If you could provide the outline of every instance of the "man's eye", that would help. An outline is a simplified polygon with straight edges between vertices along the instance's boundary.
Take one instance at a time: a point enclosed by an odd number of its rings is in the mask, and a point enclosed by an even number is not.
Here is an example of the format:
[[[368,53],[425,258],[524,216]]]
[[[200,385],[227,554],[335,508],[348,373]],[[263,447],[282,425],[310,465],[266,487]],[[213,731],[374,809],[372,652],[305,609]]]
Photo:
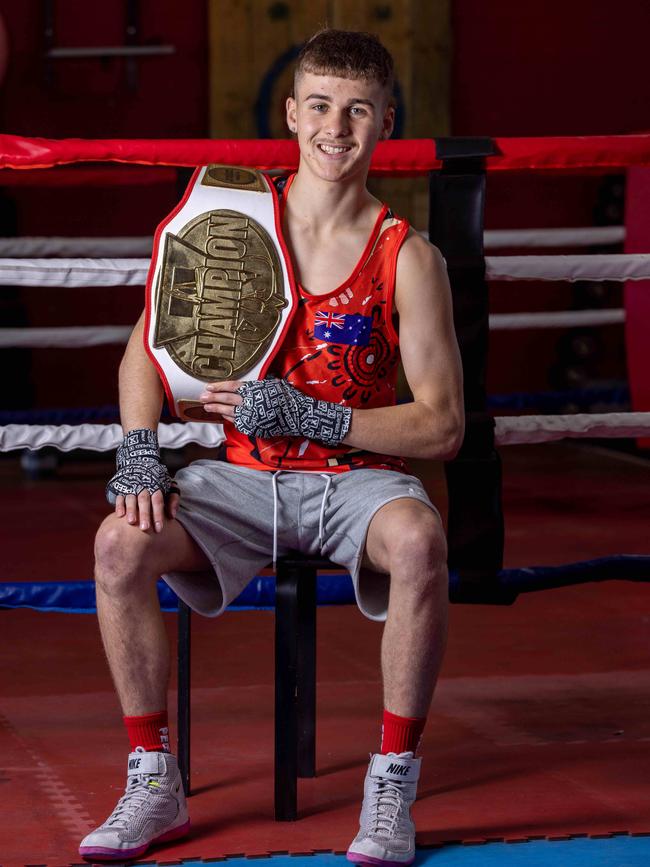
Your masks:
[[[327,106],[323,104],[314,104],[311,108],[317,111],[322,111],[326,110]]]
[[[357,106],[353,106],[350,110],[351,114],[355,115],[356,116],[361,116],[365,114],[366,114],[366,112],[364,108]]]

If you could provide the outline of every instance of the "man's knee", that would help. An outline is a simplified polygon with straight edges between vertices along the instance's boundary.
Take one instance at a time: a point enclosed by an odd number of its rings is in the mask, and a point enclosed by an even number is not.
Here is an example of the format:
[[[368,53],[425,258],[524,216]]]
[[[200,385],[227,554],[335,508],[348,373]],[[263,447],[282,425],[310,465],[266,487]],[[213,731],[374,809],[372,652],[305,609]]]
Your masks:
[[[447,587],[447,545],[444,531],[439,518],[433,511],[419,512],[404,516],[393,529],[388,546],[391,581],[404,584],[404,588],[419,594],[428,594],[442,587]]]
[[[125,519],[111,514],[101,524],[95,537],[95,580],[104,592],[113,595],[120,595],[131,590],[136,582],[141,582],[145,576],[152,543],[150,534],[128,524]]]

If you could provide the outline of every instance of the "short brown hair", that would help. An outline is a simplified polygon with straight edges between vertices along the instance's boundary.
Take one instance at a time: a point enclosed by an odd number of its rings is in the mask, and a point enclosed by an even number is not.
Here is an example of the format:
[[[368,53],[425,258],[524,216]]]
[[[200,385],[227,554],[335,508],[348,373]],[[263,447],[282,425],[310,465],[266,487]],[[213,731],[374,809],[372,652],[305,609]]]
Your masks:
[[[392,96],[394,81],[394,63],[390,53],[375,35],[367,32],[347,31],[327,28],[315,33],[302,48],[297,58],[294,77],[294,92],[296,79],[304,72],[329,75],[350,79],[363,79],[367,81],[376,81],[384,88],[388,98]]]

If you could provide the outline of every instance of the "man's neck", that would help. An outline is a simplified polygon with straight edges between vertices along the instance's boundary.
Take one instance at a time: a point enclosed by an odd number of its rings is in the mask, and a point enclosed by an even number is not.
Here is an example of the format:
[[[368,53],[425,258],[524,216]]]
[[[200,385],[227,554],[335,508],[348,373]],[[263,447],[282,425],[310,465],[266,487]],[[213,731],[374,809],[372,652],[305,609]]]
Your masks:
[[[325,231],[334,226],[353,225],[375,200],[365,186],[365,178],[334,182],[327,181],[315,177],[308,170],[299,168],[291,186],[288,204],[291,218],[299,221],[305,225]]]

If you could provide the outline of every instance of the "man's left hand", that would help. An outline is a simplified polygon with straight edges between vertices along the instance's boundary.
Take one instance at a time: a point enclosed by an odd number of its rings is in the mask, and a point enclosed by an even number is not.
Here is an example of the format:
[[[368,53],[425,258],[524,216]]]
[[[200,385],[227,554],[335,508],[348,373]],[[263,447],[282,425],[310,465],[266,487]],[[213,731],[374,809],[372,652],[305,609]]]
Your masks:
[[[240,432],[262,438],[281,436],[303,436],[332,447],[339,445],[349,431],[352,409],[339,404],[316,399],[303,393],[283,379],[268,378],[256,381],[215,383],[208,385],[201,397],[207,412],[219,412],[225,417],[231,420]]]
[[[225,381],[209,383],[204,386],[204,391],[199,398],[203,404],[206,412],[222,416],[226,419],[232,422],[234,421],[234,411],[236,407],[242,403],[243,399],[237,390],[245,383],[242,381]]]

